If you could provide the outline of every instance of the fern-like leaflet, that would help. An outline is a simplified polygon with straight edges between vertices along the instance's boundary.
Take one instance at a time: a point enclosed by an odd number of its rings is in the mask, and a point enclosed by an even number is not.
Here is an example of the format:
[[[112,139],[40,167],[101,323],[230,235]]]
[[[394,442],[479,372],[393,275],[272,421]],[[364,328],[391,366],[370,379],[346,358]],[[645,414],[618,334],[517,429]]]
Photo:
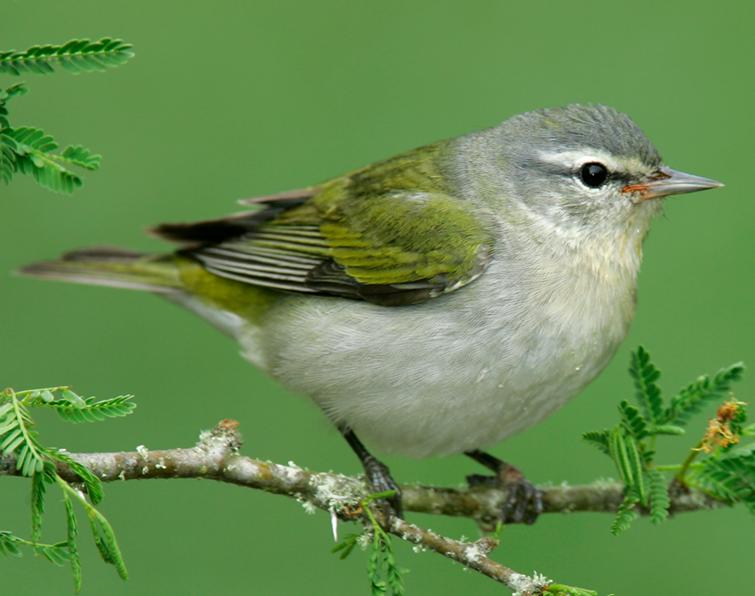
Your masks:
[[[98,169],[102,158],[80,145],[66,147],[62,153],[55,152],[60,147],[53,137],[40,129],[31,127],[6,129],[5,135],[14,141],[15,167],[18,172],[30,175],[41,185],[54,191],[59,192],[70,193],[82,185],[82,178],[69,168],[75,166],[91,170]]]
[[[46,544],[35,541],[31,541],[23,539],[7,531],[0,530],[0,556],[10,556],[21,557],[21,547],[31,547],[35,553],[43,557],[49,561],[59,566],[63,565],[69,558],[67,546],[67,542],[63,542],[52,544]]]
[[[405,592],[402,573],[397,563],[392,546],[390,537],[379,524],[370,507],[372,502],[378,499],[383,499],[393,495],[394,491],[370,494],[361,501],[360,505],[366,516],[366,534],[350,534],[332,548],[332,552],[338,554],[340,559],[344,559],[348,557],[357,545],[361,543],[363,537],[369,539],[368,576],[370,582],[371,594],[375,596],[383,596],[388,593],[394,596],[403,596]]]
[[[45,449],[39,444],[36,433],[33,429],[33,422],[27,410],[20,401],[16,393],[10,389],[3,391],[3,398],[0,402],[0,454],[5,455],[16,455],[16,468],[25,476],[30,476],[36,472],[42,472],[44,465],[43,453]]]
[[[660,372],[650,360],[650,354],[641,346],[631,355],[629,372],[635,387],[635,396],[646,418],[653,423],[658,422],[662,416],[663,408],[661,394],[657,382],[660,377]]]
[[[731,503],[743,503],[751,512],[755,514],[755,450],[747,449],[741,454],[736,454],[719,458],[711,457],[703,461],[701,465],[690,470],[690,483],[716,498]]]
[[[98,400],[93,397],[85,398],[83,406],[77,406],[66,403],[56,403],[52,404],[58,414],[64,419],[77,423],[102,421],[108,418],[122,417],[131,414],[136,405],[131,400],[132,396],[128,395],[124,395],[104,400]]]
[[[669,512],[670,502],[666,480],[661,472],[655,469],[647,470],[647,475],[649,480],[650,502],[650,513],[651,521],[656,524],[663,522],[668,518]]]
[[[731,389],[732,384],[740,379],[744,371],[744,367],[740,362],[719,370],[712,378],[704,374],[681,390],[672,399],[662,418],[662,424],[685,424],[691,416],[699,412],[708,403],[722,399]]]
[[[612,459],[625,486],[625,496],[610,530],[615,534],[625,531],[637,515],[636,507],[640,505],[648,509],[653,523],[660,523],[668,517],[670,503],[667,480],[655,464],[655,438],[660,435],[679,436],[685,433],[684,426],[691,415],[699,411],[704,404],[726,397],[733,383],[741,378],[744,366],[736,364],[720,370],[713,377],[703,376],[683,389],[665,405],[659,385],[660,372],[651,361],[649,353],[641,347],[631,355],[629,372],[634,386],[634,396],[639,408],[624,400],[619,405],[620,423],[610,430],[584,433],[583,438]],[[690,454],[683,465],[663,468],[679,469],[677,481],[694,486],[723,501],[744,504],[755,513],[755,448],[742,450],[738,453],[728,453],[742,436],[746,436],[744,403],[731,400],[718,409],[717,417],[709,425],[706,437]],[[691,462],[699,456],[701,451],[708,452],[709,456],[691,466]]]
[[[95,170],[100,167],[101,157],[81,145],[72,145],[57,153],[58,145],[52,136],[35,127],[12,127],[7,104],[10,99],[27,91],[23,84],[17,84],[0,91],[0,180],[8,184],[16,173],[29,175],[40,185],[55,192],[70,193],[82,185],[82,178],[72,168]],[[124,63],[134,55],[131,46],[120,40],[105,38],[98,41],[82,40],[72,40],[62,45],[50,45],[36,46],[24,51],[0,51],[0,73],[18,75],[29,72],[42,74],[54,72],[56,66],[75,73],[101,71]]]
[[[602,452],[607,455],[609,454],[609,435],[610,431],[606,430],[602,431],[590,431],[583,433],[582,438],[597,448]]]
[[[648,426],[645,417],[640,413],[638,409],[624,400],[619,405],[619,409],[622,421],[629,434],[639,441],[649,436]]]
[[[39,441],[30,412],[32,408],[54,409],[65,420],[76,422],[89,422],[124,416],[132,412],[134,407],[130,396],[120,396],[100,401],[93,397],[83,398],[67,387],[52,387],[18,392],[8,389],[0,392],[0,455],[14,458],[16,467],[22,475],[31,477],[31,500],[32,540],[28,541],[7,532],[0,532],[0,554],[20,554],[19,545],[28,545],[47,560],[57,564],[68,561],[71,567],[76,591],[80,590],[82,578],[77,542],[79,532],[73,503],[78,503],[86,513],[95,543],[103,560],[114,566],[121,577],[127,577],[127,571],[112,528],[107,520],[95,507],[103,498],[102,482],[94,473],[63,450],[43,446]],[[50,545],[41,543],[42,525],[45,509],[45,499],[50,485],[57,485],[62,491],[66,516],[67,538],[65,542]],[[58,474],[57,465],[63,464],[75,474],[85,488],[85,493],[75,488]]]
[[[48,45],[34,46],[24,51],[17,51],[13,50],[0,52],[0,72],[18,76],[26,72],[41,74],[53,73],[56,66],[77,74],[85,72],[102,71],[125,63],[134,55],[130,44],[118,39],[103,38],[98,41],[93,41],[86,39],[72,40],[62,45]]]
[[[636,506],[639,502],[639,498],[632,490],[628,491],[619,507],[611,526],[611,533],[617,535],[625,531],[637,517]]]

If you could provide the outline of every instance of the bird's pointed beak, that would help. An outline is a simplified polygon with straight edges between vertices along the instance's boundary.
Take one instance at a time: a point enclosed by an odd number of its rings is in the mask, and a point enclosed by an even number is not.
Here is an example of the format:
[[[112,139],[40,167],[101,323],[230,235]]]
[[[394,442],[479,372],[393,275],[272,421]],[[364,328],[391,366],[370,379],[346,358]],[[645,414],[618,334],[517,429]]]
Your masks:
[[[672,195],[681,194],[721,187],[725,184],[715,180],[671,169],[663,165],[652,179],[647,182],[625,186],[621,191],[627,193],[638,193],[641,200],[655,199]]]

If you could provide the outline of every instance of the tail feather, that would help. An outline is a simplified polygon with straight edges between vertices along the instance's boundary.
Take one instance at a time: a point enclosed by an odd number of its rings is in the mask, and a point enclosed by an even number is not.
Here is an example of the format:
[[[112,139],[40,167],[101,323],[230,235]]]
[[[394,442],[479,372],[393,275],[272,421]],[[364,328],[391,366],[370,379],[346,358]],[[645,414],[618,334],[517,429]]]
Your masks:
[[[169,293],[179,290],[182,286],[173,255],[157,256],[134,252],[112,247],[94,247],[65,253],[59,260],[38,262],[22,268],[19,272],[24,275],[42,278],[54,279],[79,283],[163,293]]]

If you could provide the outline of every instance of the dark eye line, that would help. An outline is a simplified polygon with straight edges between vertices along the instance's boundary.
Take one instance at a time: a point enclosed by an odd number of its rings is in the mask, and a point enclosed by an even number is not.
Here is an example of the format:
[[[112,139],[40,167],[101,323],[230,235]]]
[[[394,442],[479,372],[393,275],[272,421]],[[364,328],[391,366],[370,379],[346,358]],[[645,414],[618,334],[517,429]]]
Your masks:
[[[622,181],[629,180],[630,176],[627,172],[617,171],[608,170],[607,180],[613,181],[614,180]]]
[[[617,171],[613,172],[609,171],[609,175],[608,179],[611,181],[618,181],[622,183],[628,183],[632,181],[633,177],[629,173],[621,171]]]

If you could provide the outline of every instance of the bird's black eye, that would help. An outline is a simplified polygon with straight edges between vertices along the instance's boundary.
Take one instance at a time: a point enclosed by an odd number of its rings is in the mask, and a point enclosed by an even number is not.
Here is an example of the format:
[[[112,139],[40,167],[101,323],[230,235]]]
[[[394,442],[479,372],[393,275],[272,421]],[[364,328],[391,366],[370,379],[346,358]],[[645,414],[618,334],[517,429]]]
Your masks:
[[[579,174],[580,179],[587,187],[594,188],[598,188],[604,184],[608,177],[608,170],[602,163],[595,162],[584,163],[580,169]]]

